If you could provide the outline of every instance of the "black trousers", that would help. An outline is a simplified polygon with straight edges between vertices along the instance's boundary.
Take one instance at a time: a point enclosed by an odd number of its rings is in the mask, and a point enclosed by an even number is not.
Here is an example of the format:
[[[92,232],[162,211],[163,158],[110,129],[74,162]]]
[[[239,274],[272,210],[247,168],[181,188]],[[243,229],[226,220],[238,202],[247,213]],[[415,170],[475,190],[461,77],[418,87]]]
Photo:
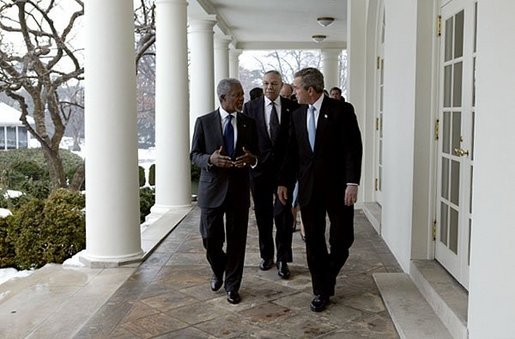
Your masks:
[[[263,177],[253,178],[251,184],[251,188],[254,204],[255,213],[259,236],[259,245],[261,258],[273,260],[275,249],[277,250],[277,261],[292,262],[293,216],[291,210],[291,201],[288,201],[286,205],[282,205],[277,197],[277,186],[274,178],[262,176]],[[273,229],[274,221],[276,226],[275,241],[275,248],[274,246]]]
[[[309,204],[301,207],[301,215],[304,226],[307,260],[312,279],[313,294],[317,295],[332,296],[334,293],[336,278],[341,269],[345,263],[349,255],[349,250],[354,240],[354,229],[353,225],[354,213],[354,206],[344,206],[344,199],[343,195],[338,199],[328,199],[325,197],[312,197]],[[329,248],[328,250],[326,239],[326,213],[329,219]]]
[[[206,250],[206,257],[211,267],[213,273],[221,277],[225,274],[224,287],[227,292],[232,291],[238,291],[241,285],[244,264],[249,212],[248,208],[230,206],[227,203],[218,208],[205,208],[201,209],[200,224],[204,247]],[[223,248],[225,240],[227,240],[226,252]],[[224,215],[225,217],[225,226],[224,223]]]

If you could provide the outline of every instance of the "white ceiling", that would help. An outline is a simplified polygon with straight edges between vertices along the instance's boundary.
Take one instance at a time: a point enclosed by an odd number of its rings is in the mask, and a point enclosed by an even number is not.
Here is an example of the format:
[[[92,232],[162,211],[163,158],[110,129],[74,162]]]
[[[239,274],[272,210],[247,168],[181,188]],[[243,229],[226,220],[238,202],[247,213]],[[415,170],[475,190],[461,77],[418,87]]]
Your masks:
[[[255,49],[317,49],[321,47],[328,48],[345,48],[347,31],[347,0],[189,0],[188,14],[189,18],[202,18],[208,15],[215,16],[218,22],[214,33],[227,35],[231,37],[233,46],[238,49],[250,50]],[[316,19],[325,16],[335,17],[335,21],[328,27],[321,26]],[[313,42],[311,37],[316,34],[326,35],[327,39],[320,44]]]

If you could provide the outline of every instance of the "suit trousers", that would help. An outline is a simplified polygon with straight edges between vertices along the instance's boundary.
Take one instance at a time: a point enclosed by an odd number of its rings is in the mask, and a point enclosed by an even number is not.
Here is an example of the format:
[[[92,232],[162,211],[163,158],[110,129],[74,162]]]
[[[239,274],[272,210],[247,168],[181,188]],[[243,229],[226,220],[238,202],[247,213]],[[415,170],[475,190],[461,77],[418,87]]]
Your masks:
[[[206,251],[206,257],[214,274],[220,277],[225,273],[224,287],[226,291],[238,291],[241,285],[244,264],[248,222],[248,208],[236,207],[230,207],[225,204],[218,208],[202,208],[200,224],[204,231],[203,244]],[[227,240],[226,252],[222,249],[226,238]],[[226,220],[224,225],[224,214]]]
[[[291,200],[286,205],[282,205],[276,196],[277,186],[274,179],[267,180],[263,177],[252,178],[251,188],[254,204],[256,220],[259,233],[259,244],[261,259],[274,260],[274,249],[273,226],[275,221],[276,230],[275,237],[275,246],[277,250],[277,261],[288,262],[292,261],[293,216],[291,212]]]
[[[304,226],[307,260],[312,279],[313,294],[317,295],[330,296],[334,295],[336,277],[345,263],[349,255],[349,250],[354,240],[354,229],[353,225],[354,211],[354,206],[344,206],[343,194],[340,198],[312,197],[307,205],[301,207],[301,215]],[[326,213],[329,220],[329,240],[330,252],[327,247],[326,234]]]

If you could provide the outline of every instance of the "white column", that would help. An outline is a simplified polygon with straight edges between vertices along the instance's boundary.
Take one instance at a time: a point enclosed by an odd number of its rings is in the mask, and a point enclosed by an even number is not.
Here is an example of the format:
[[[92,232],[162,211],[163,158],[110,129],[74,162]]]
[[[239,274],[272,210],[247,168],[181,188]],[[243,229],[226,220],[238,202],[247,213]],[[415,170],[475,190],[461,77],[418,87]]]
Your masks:
[[[189,19],[188,40],[190,52],[190,65],[189,69],[190,73],[190,131],[192,136],[195,122],[197,117],[213,110],[215,106],[214,93],[215,89],[214,78],[214,48],[213,37],[214,33],[213,28],[216,23],[215,19],[207,18],[209,19]]]
[[[217,97],[216,90],[216,86],[219,82],[221,80],[229,77],[229,51],[228,46],[232,37],[228,36],[214,35],[214,40],[214,92],[215,103]]]
[[[215,88],[218,83],[221,80],[229,77],[229,49],[228,47],[231,40],[231,36],[221,36],[215,35],[214,42],[214,80]]]
[[[333,87],[337,87],[341,88],[340,80],[339,67],[339,56],[343,50],[339,49],[325,49],[321,49],[322,68],[322,72],[324,76],[325,84],[325,88],[329,91]]]
[[[229,52],[229,77],[239,79],[239,56],[241,55],[242,51],[241,49],[231,49]]]
[[[147,220],[148,223],[173,207],[183,207],[191,204],[190,164],[189,155],[189,100],[187,64],[187,0],[156,0],[156,118],[155,122],[156,130],[156,201]]]
[[[86,168],[86,249],[80,259],[92,265],[114,265],[139,258],[142,256],[139,214],[138,152],[136,118],[136,84],[135,73],[133,4],[124,0],[87,0],[85,4],[85,112]]]

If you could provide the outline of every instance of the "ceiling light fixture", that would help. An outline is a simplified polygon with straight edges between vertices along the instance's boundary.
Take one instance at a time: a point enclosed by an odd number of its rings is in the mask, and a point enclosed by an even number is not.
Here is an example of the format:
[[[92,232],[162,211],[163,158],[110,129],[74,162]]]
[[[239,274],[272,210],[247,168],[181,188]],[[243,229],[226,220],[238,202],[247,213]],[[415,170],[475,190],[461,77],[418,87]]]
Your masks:
[[[333,23],[335,19],[332,17],[321,17],[317,18],[317,21],[321,26],[326,27]]]
[[[320,43],[326,39],[328,37],[325,35],[313,35],[312,37],[313,41],[317,42],[315,43]]]

